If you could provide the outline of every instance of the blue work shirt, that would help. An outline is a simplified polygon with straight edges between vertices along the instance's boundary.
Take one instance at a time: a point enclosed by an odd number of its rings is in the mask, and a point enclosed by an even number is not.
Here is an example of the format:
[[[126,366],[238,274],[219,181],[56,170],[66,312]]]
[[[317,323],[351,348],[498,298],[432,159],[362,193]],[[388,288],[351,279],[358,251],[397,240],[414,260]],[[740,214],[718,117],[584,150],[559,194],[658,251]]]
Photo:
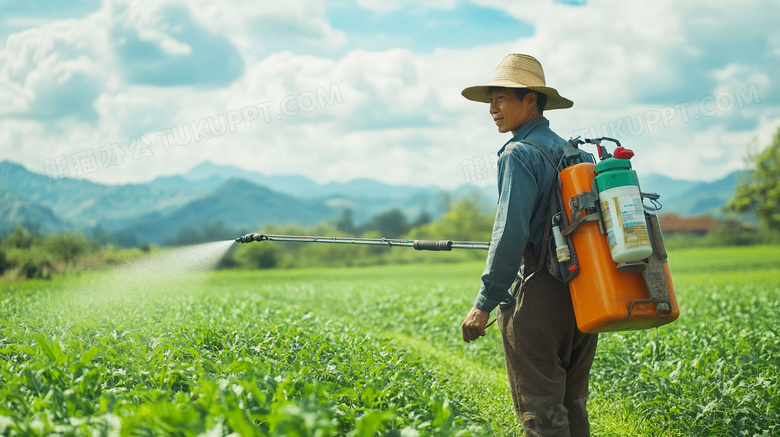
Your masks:
[[[563,154],[564,140],[552,131],[546,118],[539,117],[525,124],[498,152],[498,206],[485,268],[481,278],[482,284],[473,306],[488,313],[502,302],[513,303],[514,299],[509,290],[517,275],[523,260],[523,253],[528,245],[535,257],[539,257],[544,231],[549,215],[550,189],[557,172],[542,153],[532,145],[521,143],[520,140],[533,140],[548,148],[557,165]]]

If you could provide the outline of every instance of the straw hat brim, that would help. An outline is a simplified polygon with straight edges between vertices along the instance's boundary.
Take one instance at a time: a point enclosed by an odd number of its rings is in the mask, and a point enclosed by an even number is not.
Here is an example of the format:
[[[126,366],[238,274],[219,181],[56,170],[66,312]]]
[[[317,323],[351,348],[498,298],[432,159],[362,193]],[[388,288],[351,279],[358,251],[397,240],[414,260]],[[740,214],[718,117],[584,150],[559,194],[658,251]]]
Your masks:
[[[488,91],[491,87],[516,88],[523,88],[528,89],[545,94],[547,97],[547,101],[544,110],[563,109],[573,107],[573,101],[561,96],[556,89],[544,86],[525,86],[513,81],[490,81],[489,85],[482,85],[465,88],[461,93],[465,98],[474,101],[488,103],[490,102],[490,97]]]

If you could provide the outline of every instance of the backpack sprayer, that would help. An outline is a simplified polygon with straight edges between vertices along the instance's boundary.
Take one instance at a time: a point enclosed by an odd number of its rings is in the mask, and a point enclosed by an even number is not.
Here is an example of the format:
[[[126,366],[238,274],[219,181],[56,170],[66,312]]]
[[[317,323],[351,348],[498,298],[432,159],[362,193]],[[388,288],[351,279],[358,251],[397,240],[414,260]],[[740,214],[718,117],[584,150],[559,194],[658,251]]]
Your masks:
[[[579,331],[590,333],[646,329],[670,323],[680,315],[658,218],[655,213],[660,207],[658,194],[641,192],[636,174],[629,162],[634,153],[612,138],[582,139],[578,137],[567,142],[560,162],[556,165],[546,149],[533,141],[523,142],[538,148],[548,159],[559,174],[552,189],[553,196],[545,234],[549,246],[543,245],[541,265],[545,264],[552,275],[569,285]],[[277,235],[250,233],[236,239],[237,243],[269,241],[374,245],[392,247],[410,247],[417,250],[448,251],[455,249],[489,249],[490,242],[438,240],[410,240],[396,239]],[[579,146],[586,143],[597,145],[600,160],[598,164],[583,161]],[[601,141],[610,141],[618,144],[613,155],[608,153]],[[644,205],[643,199],[651,200],[653,206]]]

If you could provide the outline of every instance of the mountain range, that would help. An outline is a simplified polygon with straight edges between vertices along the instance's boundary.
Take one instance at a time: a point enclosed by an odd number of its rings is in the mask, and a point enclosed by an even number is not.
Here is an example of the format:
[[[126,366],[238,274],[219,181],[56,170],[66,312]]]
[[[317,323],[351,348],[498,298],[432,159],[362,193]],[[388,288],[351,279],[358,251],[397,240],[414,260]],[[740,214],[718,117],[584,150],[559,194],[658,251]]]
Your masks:
[[[712,182],[701,182],[681,180],[655,174],[645,176],[639,175],[642,191],[658,193],[661,197],[662,209],[657,213],[662,214],[672,213],[680,216],[690,216],[707,215],[719,218],[723,217],[724,213],[721,209],[734,195],[736,185],[747,175],[747,171],[737,171],[729,174],[725,177]]]
[[[54,180],[7,160],[0,164],[0,235],[11,232],[17,224],[35,225],[42,233],[53,233],[65,230],[80,230],[86,233],[112,235],[128,245],[147,243],[165,244],[173,240],[181,233],[216,224],[238,234],[259,230],[267,224],[296,224],[307,226],[326,220],[335,220],[349,209],[355,222],[368,221],[373,215],[399,208],[410,220],[423,213],[436,219],[446,211],[450,199],[459,197],[470,191],[479,190],[488,208],[496,202],[496,187],[478,188],[473,185],[464,185],[452,191],[430,186],[389,185],[370,179],[358,179],[343,183],[320,184],[301,175],[266,175],[230,166],[205,162],[180,175],[160,177],[145,183],[117,185],[105,185],[81,179],[66,179]],[[642,177],[642,190],[662,194],[663,213],[674,213],[681,216],[708,214],[718,216],[720,207],[730,199],[739,174],[734,172],[723,179],[709,183],[684,181],[657,175]]]
[[[257,231],[267,224],[296,224],[307,226],[326,220],[335,220],[349,209],[355,222],[368,221],[373,215],[393,209],[399,209],[411,219],[423,213],[438,218],[446,209],[448,191],[434,187],[394,186],[367,179],[359,179],[344,183],[319,184],[305,177],[292,175],[270,176],[243,170],[237,167],[203,163],[181,175],[159,177],[147,183],[116,185],[105,185],[81,179],[52,180],[45,175],[33,172],[16,163],[4,161],[0,163],[0,235],[10,232],[19,224],[34,225],[42,233],[52,233],[64,230],[82,230],[89,234],[105,233],[120,237],[122,243],[130,245],[152,242],[164,244],[174,239],[179,232],[218,223],[220,227],[241,232]]]

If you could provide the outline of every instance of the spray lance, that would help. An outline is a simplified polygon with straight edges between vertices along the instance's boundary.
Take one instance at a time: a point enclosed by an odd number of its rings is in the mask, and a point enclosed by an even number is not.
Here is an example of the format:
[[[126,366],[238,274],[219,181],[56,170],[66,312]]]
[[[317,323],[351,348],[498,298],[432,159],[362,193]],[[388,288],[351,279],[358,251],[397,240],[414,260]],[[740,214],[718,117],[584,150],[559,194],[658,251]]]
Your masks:
[[[453,241],[451,240],[411,240],[380,238],[325,237],[319,236],[308,236],[278,235],[250,233],[236,239],[235,243],[245,243],[267,241],[320,243],[345,244],[374,245],[392,247],[411,247],[417,250],[440,251],[450,251],[453,249],[480,249],[485,250],[489,249],[490,242]]]

